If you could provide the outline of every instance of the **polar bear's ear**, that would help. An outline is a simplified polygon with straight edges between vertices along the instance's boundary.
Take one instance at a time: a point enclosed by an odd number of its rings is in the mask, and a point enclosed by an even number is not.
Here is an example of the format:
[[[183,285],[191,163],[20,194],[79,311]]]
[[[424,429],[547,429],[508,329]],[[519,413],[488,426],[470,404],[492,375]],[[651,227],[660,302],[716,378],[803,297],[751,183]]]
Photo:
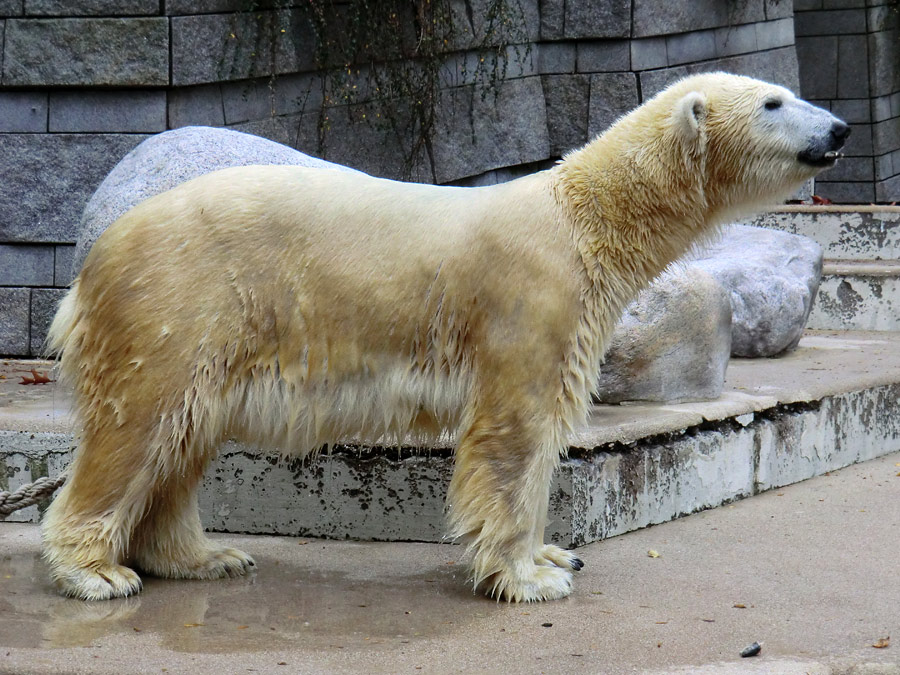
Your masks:
[[[694,91],[683,96],[679,102],[675,114],[681,131],[687,139],[694,140],[701,134],[704,128],[707,114],[707,97],[702,93]]]

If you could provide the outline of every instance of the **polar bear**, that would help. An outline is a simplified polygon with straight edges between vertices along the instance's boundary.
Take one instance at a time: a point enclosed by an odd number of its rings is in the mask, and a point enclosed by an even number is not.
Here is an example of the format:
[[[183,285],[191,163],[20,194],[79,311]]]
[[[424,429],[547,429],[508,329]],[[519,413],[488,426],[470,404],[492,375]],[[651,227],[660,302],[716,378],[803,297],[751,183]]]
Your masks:
[[[786,89],[749,78],[715,72],[680,80],[613,125],[608,131],[549,170],[496,186],[469,188],[408,184],[337,171],[286,166],[252,166],[221,170],[184,183],[135,207],[99,237],[52,323],[49,345],[61,355],[61,375],[73,384],[81,438],[67,484],[49,508],[43,526],[45,558],[60,592],[88,600],[127,596],[142,588],[133,567],[161,577],[205,579],[243,574],[255,565],[249,554],[208,541],[198,516],[196,492],[205,468],[223,441],[233,436],[286,454],[303,455],[346,437],[381,444],[409,435],[423,443],[447,431],[456,435],[455,465],[448,496],[449,534],[469,544],[474,585],[499,599],[533,601],[566,597],[583,562],[573,553],[543,542],[550,481],[573,428],[584,423],[606,342],[624,306],[665,267],[726,220],[783,199],[836,159],[850,128],[831,114],[798,99]]]

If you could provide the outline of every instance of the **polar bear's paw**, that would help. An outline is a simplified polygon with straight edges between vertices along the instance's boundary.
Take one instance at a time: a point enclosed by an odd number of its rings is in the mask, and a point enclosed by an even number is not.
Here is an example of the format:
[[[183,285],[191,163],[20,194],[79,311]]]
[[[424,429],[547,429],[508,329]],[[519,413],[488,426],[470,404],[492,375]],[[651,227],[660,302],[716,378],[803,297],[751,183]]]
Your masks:
[[[503,572],[498,572],[485,581],[483,585],[489,596],[511,602],[531,602],[558,599],[568,596],[572,591],[572,571],[555,566],[530,564],[523,573]]]
[[[53,571],[54,580],[61,593],[67,596],[90,601],[126,597],[136,594],[142,589],[142,583],[140,577],[130,568],[117,564],[104,563],[86,567],[58,568]]]
[[[252,557],[240,550],[232,548],[210,546],[188,557],[177,559],[167,559],[159,555],[143,556],[139,562],[139,567],[152,575],[164,578],[181,579],[195,579],[206,580],[242,576],[255,568],[255,562]]]
[[[550,544],[542,546],[535,554],[534,559],[535,564],[540,565],[552,565],[561,568],[576,571],[580,571],[584,566],[584,562],[572,552]]]

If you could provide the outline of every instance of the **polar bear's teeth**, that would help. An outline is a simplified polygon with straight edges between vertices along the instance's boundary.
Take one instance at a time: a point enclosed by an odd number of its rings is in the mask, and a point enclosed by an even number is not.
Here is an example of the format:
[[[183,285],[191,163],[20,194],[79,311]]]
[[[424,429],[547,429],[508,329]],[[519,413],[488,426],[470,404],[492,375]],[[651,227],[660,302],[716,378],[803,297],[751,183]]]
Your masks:
[[[843,153],[836,151],[829,151],[824,154],[824,159],[836,159],[844,157]]]

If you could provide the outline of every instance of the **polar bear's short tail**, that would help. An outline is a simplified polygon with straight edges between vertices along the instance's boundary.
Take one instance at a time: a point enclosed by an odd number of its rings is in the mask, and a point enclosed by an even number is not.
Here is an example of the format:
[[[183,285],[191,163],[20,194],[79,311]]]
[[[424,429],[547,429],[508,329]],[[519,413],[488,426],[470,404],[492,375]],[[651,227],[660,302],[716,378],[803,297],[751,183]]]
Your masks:
[[[43,350],[45,355],[61,357],[61,370],[64,377],[70,369],[68,366],[77,360],[76,353],[76,342],[73,338],[81,315],[78,295],[79,283],[77,279],[60,304],[49,329]]]

